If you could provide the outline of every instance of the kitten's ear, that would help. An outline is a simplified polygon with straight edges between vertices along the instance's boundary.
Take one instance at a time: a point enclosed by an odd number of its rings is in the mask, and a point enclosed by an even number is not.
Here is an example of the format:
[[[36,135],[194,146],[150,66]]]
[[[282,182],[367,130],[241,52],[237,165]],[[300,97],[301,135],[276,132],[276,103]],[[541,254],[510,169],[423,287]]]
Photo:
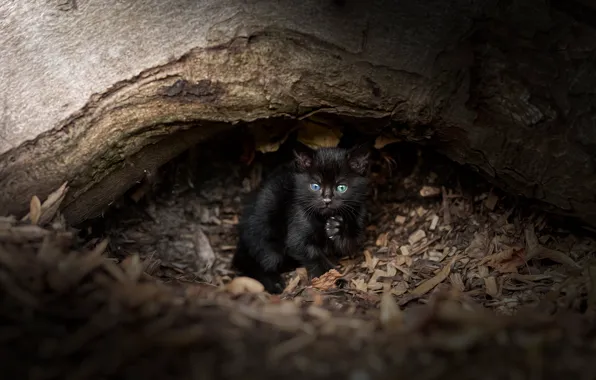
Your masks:
[[[295,163],[296,167],[300,170],[304,170],[308,169],[312,166],[314,158],[314,150],[304,144],[298,143],[296,147],[294,148],[293,152],[295,159]]]
[[[358,145],[352,148],[348,152],[348,164],[351,169],[359,175],[363,175],[367,174],[369,167],[369,160],[371,152],[371,143],[366,143],[364,144]]]

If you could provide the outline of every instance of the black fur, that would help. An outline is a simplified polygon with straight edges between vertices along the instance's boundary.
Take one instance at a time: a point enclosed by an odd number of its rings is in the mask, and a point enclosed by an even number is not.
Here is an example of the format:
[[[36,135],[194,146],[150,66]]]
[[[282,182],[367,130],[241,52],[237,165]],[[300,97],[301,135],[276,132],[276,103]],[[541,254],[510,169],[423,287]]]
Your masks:
[[[347,150],[340,148],[323,148],[315,150],[302,146],[294,152],[295,160],[278,168],[270,174],[245,208],[238,227],[239,240],[232,264],[241,274],[260,280],[269,293],[281,293],[285,287],[281,274],[302,266],[306,268],[310,278],[318,277],[334,267],[329,258],[356,254],[362,243],[365,220],[365,203],[368,192],[368,165],[369,151],[366,145]],[[347,185],[347,190],[342,193],[337,189],[337,185]],[[311,189],[311,183],[319,184],[320,188]]]

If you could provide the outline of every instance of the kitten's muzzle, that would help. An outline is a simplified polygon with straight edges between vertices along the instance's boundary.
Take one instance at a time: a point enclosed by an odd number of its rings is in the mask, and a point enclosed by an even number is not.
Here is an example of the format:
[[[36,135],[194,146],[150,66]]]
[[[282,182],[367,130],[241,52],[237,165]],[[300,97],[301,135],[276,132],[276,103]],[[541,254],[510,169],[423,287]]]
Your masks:
[[[329,205],[332,201],[332,199],[330,198],[323,198],[323,202],[325,206],[329,206]]]

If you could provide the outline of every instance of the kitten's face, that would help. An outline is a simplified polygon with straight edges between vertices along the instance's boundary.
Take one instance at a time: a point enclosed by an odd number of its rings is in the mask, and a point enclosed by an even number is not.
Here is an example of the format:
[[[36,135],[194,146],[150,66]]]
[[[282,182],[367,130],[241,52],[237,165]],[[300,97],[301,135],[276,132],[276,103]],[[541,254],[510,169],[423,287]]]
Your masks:
[[[296,194],[297,200],[307,213],[317,213],[324,216],[341,215],[345,217],[356,214],[356,210],[361,203],[365,202],[368,190],[368,181],[367,177],[369,153],[365,149],[360,150],[356,149],[348,150],[337,148],[322,148],[316,151],[303,148],[296,154]]]

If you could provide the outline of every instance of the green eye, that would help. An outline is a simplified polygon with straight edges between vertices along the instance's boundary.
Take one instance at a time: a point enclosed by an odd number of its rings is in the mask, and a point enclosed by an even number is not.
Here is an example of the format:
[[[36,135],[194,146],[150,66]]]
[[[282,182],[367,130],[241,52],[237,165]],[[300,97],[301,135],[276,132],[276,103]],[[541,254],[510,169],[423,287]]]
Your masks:
[[[341,184],[342,185],[338,185],[336,188],[338,192],[343,193],[346,191],[347,191],[348,187],[349,186],[345,185]]]

